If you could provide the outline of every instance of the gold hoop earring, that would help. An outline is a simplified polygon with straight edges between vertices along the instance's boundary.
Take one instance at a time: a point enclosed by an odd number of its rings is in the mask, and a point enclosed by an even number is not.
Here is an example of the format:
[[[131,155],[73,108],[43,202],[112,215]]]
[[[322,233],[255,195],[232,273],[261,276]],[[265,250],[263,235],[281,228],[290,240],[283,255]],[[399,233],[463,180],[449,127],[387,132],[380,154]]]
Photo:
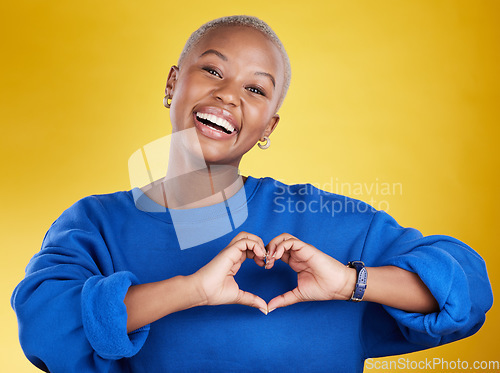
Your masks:
[[[270,147],[270,142],[271,144],[269,137],[265,136],[264,136],[262,141],[266,141],[262,144],[263,143],[258,143],[259,148],[263,149],[264,150]]]
[[[166,95],[163,100],[163,104],[166,108],[170,108],[172,99],[170,96],[171,95]],[[170,99],[170,103],[169,101]]]

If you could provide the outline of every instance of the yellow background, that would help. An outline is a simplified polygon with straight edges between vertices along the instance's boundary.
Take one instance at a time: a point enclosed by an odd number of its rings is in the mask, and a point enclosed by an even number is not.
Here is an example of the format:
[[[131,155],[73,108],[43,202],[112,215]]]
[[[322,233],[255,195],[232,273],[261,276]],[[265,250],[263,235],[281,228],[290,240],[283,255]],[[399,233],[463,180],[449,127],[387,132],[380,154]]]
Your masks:
[[[327,1],[164,1],[112,0],[104,1],[4,1],[0,7],[0,31],[2,39],[0,115],[1,189],[0,219],[2,260],[0,270],[1,320],[0,359],[4,372],[37,372],[24,357],[17,341],[17,323],[8,301],[13,288],[22,279],[25,265],[39,248],[45,231],[64,209],[85,195],[129,189],[127,158],[140,147],[169,133],[168,111],[162,106],[164,84],[170,65],[175,63],[187,36],[204,21],[224,15],[245,13],[261,17],[275,29],[289,52],[293,70],[292,84],[269,150],[253,149],[242,164],[242,173],[257,176],[273,176],[287,182],[311,182],[333,189],[341,184],[375,186],[398,183],[402,185],[401,193],[352,192],[356,198],[386,202],[390,212],[402,225],[418,227],[424,234],[446,233],[467,242],[485,258],[494,289],[500,281],[498,267],[499,193],[500,1],[387,0]],[[500,324],[500,312],[496,306],[488,314],[485,326],[474,337],[408,357],[414,360],[438,357],[450,360],[500,360],[497,341]]]

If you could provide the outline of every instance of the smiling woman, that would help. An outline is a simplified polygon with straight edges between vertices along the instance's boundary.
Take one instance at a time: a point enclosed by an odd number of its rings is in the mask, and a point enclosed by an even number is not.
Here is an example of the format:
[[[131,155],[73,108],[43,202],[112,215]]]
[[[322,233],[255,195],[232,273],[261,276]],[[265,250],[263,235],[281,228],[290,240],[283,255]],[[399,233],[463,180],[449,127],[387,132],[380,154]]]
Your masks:
[[[232,16],[209,22],[193,34],[167,79],[164,104],[171,111],[172,139],[166,176],[140,189],[84,198],[65,211],[46,233],[41,252],[35,255],[28,266],[25,279],[15,289],[11,302],[18,316],[21,344],[31,363],[50,372],[277,371],[325,371],[362,372],[364,359],[415,351],[448,343],[474,334],[484,323],[486,313],[492,304],[492,294],[483,259],[468,246],[455,238],[439,235],[424,237],[418,230],[401,227],[391,216],[365,203],[307,185],[286,185],[270,178],[241,177],[238,170],[242,157],[259,141],[267,141],[279,123],[278,112],[289,85],[290,73],[287,55],[276,35],[265,23],[254,17]]]

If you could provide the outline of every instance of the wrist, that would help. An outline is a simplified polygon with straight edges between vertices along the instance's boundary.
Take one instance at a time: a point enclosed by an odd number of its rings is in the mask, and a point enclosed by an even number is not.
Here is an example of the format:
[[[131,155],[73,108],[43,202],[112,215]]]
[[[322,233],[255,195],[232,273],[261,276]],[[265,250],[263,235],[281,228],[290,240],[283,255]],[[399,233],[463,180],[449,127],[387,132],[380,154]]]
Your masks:
[[[203,287],[200,282],[195,273],[191,275],[185,276],[181,276],[186,283],[186,289],[188,289],[187,293],[190,300],[191,307],[194,307],[208,305],[208,299]]]
[[[345,268],[346,272],[346,281],[344,286],[340,294],[342,300],[350,300],[356,285],[357,279],[357,273],[356,269],[348,267]]]

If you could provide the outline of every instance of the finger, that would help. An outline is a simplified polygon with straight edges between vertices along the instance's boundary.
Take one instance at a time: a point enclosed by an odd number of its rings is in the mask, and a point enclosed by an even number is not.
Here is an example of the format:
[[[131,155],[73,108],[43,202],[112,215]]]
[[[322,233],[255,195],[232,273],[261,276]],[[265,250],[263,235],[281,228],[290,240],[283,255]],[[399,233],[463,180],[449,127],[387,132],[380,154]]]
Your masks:
[[[290,252],[293,248],[297,249],[299,243],[303,245],[302,241],[301,241],[292,236],[291,237],[280,242],[274,247],[273,252],[275,252],[271,255],[269,264],[265,268],[270,268],[274,265],[275,261],[280,259],[288,264],[290,256]]]
[[[275,256],[276,247],[282,242],[297,237],[295,237],[288,233],[282,233],[274,238],[268,243],[267,247],[268,255],[271,257]]]
[[[262,247],[266,247],[265,246],[262,240],[259,236],[246,232],[243,231],[239,233],[233,238],[228,246],[242,239],[249,239],[259,243]]]
[[[287,233],[283,233],[271,240],[266,247],[267,251],[265,266],[266,269],[270,269],[274,266],[275,260],[280,259],[276,255],[275,249],[277,244],[282,241],[288,239],[293,238],[295,237]],[[282,253],[280,256],[281,257]]]
[[[286,250],[286,246],[278,246],[274,254],[270,257],[268,253],[266,264],[265,267],[267,269],[271,269],[274,265],[277,260],[280,260],[288,264],[289,264],[290,255],[290,251]]]
[[[267,315],[268,311],[268,307],[266,302],[261,298],[254,294],[247,292],[244,291],[240,289],[236,300],[234,303],[248,306],[252,307],[257,308],[262,312]]]
[[[262,243],[251,239],[243,238],[241,240],[237,241],[234,245],[240,248],[241,252],[246,251],[245,253],[246,257],[251,259],[256,257],[264,261],[266,254],[266,250]]]
[[[294,240],[298,240],[294,238],[290,238],[290,239],[281,242],[275,247],[274,258],[277,260],[282,258],[282,257],[285,253],[287,251],[293,246]],[[287,241],[287,245],[283,244]]]
[[[266,265],[266,260],[258,257],[256,256],[253,257],[255,263],[259,266],[261,267],[265,267]]]
[[[241,253],[244,253],[247,258],[253,258],[256,256],[264,260],[266,253],[265,247],[259,242],[248,238],[242,238],[237,241],[229,247],[233,248],[237,248]]]
[[[320,252],[315,247],[304,242],[296,238],[292,238],[281,242],[276,246],[276,257],[281,258],[284,254],[286,252],[295,259],[301,262],[307,262],[313,257],[315,253]]]
[[[274,266],[275,260],[275,258],[268,255],[266,255],[265,265],[265,269],[270,269]]]
[[[271,269],[273,267],[276,260],[280,259],[283,254],[284,250],[282,250],[279,252],[276,251],[277,245],[282,242],[293,237],[289,234],[288,233],[284,233],[274,238],[270,241],[266,247],[267,251],[266,262],[265,268],[267,269]]]
[[[285,253],[281,256],[280,260],[288,264],[289,264],[290,256],[290,252],[283,252]]]
[[[277,308],[284,307],[297,303],[302,301],[296,294],[299,290],[296,288],[291,291],[289,291],[274,298],[268,303],[268,312],[271,312]]]
[[[272,254],[268,252],[266,256],[265,268],[267,269],[271,269],[274,265],[276,261],[277,260],[281,258],[284,252],[284,250],[283,250],[279,253],[275,252]]]
[[[247,258],[253,258],[256,256],[263,259],[266,254],[266,249],[263,242],[261,238],[255,235],[251,234],[247,232],[241,232],[236,236],[235,236],[226,249],[232,246],[237,245],[242,251],[245,247],[240,245],[246,245],[247,252],[246,255]]]
[[[265,248],[260,246],[259,244],[254,242],[253,246],[248,246],[246,252],[245,251],[246,258],[257,260],[260,260],[260,262],[264,263],[266,257],[266,253]]]
[[[265,266],[265,248],[258,243],[250,239],[243,238],[237,242],[232,246],[240,250],[241,255],[239,263],[241,265],[246,258],[253,259],[256,263],[258,265],[262,267]]]
[[[235,266],[236,264],[240,265],[247,257],[249,251],[252,251],[252,256],[256,256],[263,261],[265,254],[265,249],[258,243],[249,239],[241,239],[233,244],[228,246],[217,255],[212,261],[215,264],[220,265],[229,270]]]

